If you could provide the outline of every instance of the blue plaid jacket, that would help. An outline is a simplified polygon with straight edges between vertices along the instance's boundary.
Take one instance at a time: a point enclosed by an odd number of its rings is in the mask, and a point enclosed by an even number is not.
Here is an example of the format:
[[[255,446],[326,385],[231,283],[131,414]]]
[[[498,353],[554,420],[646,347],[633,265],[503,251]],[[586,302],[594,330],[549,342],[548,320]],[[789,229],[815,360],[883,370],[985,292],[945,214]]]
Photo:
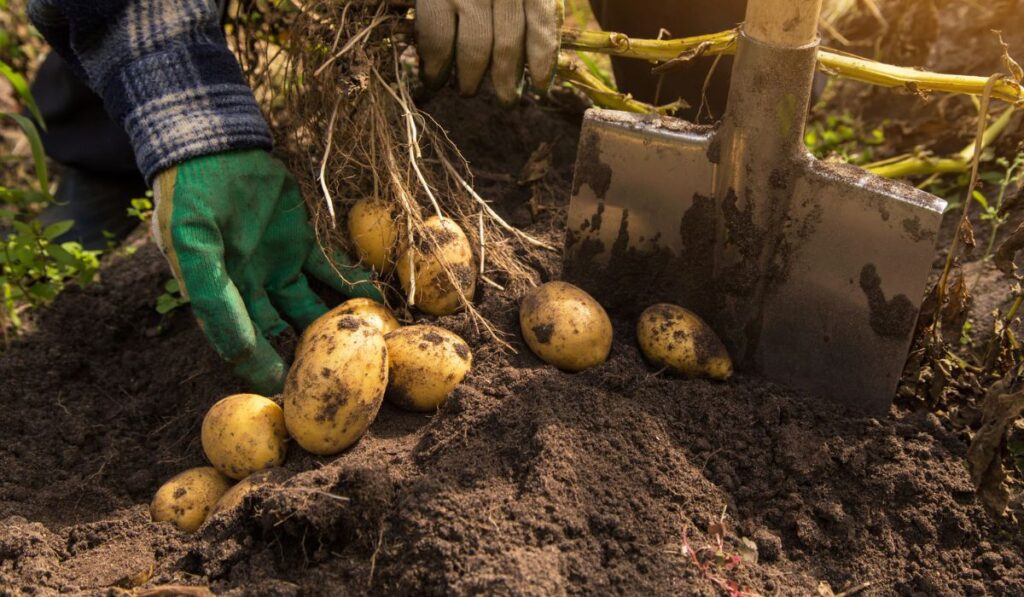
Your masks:
[[[220,22],[220,7],[217,0],[30,0],[28,16],[51,45],[102,99],[109,114],[125,129],[131,139],[140,171],[151,181],[158,172],[193,157],[237,149],[270,148],[272,143],[270,131],[232,53],[228,50]]]

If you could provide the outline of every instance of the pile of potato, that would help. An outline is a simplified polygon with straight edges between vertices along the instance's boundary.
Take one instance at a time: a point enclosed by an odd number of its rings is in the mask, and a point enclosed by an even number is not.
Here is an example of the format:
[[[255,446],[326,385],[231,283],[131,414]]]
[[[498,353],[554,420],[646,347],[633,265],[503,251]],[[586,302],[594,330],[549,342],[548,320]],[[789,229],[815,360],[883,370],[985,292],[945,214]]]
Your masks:
[[[591,295],[570,283],[555,281],[537,287],[525,297],[520,306],[520,323],[522,335],[532,352],[542,360],[565,371],[577,372],[599,365],[607,360],[612,345],[613,329],[606,311]],[[651,306],[642,313],[637,323],[637,337],[642,353],[653,365],[681,376],[724,380],[732,376],[733,366],[725,346],[709,326],[695,314],[679,306],[664,303]]]
[[[271,470],[284,464],[290,439],[313,455],[336,455],[356,443],[375,419],[385,397],[401,409],[427,413],[438,409],[470,372],[474,358],[464,339],[438,326],[423,324],[403,327],[387,307],[368,299],[352,299],[322,316],[303,332],[279,402],[256,394],[238,394],[221,399],[206,413],[201,430],[202,447],[211,466],[190,469],[168,480],[157,492],[150,507],[153,521],[170,521],[184,531],[195,532],[211,514],[237,506],[247,494],[268,481]],[[349,233],[362,262],[383,273],[395,270],[404,290],[418,309],[433,315],[451,314],[472,297],[476,283],[473,250],[463,230],[452,220],[435,217],[426,220],[420,238],[400,239],[393,211],[380,201],[364,200],[355,204],[348,216]],[[575,373],[606,362],[612,346],[613,328],[605,309],[588,293],[566,282],[551,282],[534,289],[520,305],[520,323],[525,342],[539,358],[563,370]],[[655,366],[683,376],[728,379],[733,365],[721,341],[700,318],[680,306],[659,304],[646,309],[637,322],[637,338],[644,356]]]
[[[153,521],[169,521],[185,532],[195,532],[211,514],[240,504],[245,495],[264,482],[267,470],[284,464],[289,438],[314,455],[335,455],[354,444],[373,422],[385,397],[400,408],[426,413],[438,409],[471,369],[473,359],[469,346],[458,336],[442,328],[425,324],[403,327],[386,307],[369,299],[351,299],[318,319],[305,331],[301,339],[281,397],[282,406],[269,398],[252,394],[237,394],[220,400],[207,412],[202,425],[201,436],[204,453],[212,466],[190,469],[170,479],[156,492],[150,508]]]

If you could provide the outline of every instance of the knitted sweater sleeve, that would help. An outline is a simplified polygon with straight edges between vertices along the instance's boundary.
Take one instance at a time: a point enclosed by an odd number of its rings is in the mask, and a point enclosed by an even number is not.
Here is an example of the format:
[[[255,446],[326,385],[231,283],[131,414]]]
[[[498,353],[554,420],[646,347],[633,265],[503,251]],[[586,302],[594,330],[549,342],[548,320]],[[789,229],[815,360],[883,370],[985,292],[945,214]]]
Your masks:
[[[30,0],[28,16],[51,45],[101,98],[111,117],[125,129],[132,142],[140,171],[151,181],[162,170],[194,157],[240,149],[271,148],[271,133],[220,28],[220,14],[217,0]]]

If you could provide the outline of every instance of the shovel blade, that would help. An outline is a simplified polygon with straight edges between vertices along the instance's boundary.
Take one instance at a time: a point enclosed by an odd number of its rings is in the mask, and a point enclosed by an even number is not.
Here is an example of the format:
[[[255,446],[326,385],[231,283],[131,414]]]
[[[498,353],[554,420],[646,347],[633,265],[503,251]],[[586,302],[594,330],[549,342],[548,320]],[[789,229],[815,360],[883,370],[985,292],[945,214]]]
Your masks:
[[[691,280],[711,277],[714,225],[712,210],[714,166],[706,156],[712,139],[712,129],[679,120],[597,109],[588,110],[582,126],[571,204],[567,216],[566,255],[564,277],[598,296],[606,308],[631,316],[655,302],[674,302],[686,305],[703,316],[709,314],[701,308],[708,293],[693,284]],[[705,210],[694,209],[695,202]]]
[[[766,298],[753,360],[757,369],[771,379],[795,386],[867,413],[885,414],[893,399],[915,331],[918,314],[936,254],[935,243],[945,202],[913,187],[874,176],[856,167],[812,162],[795,181],[784,250],[787,255],[786,278]]]
[[[727,268],[714,263],[723,241],[722,199],[730,189],[716,189],[717,165],[715,130],[673,119],[591,110],[584,121],[567,226],[565,278],[589,291],[610,310],[630,318],[655,302],[671,302],[695,311],[721,334],[739,368],[815,394],[861,412],[883,414],[890,405],[906,359],[935,252],[936,237],[945,202],[910,186],[884,180],[852,167],[799,159],[795,165],[785,226],[780,234],[775,262],[782,264],[741,338],[724,322],[723,300],[731,281],[724,279]]]

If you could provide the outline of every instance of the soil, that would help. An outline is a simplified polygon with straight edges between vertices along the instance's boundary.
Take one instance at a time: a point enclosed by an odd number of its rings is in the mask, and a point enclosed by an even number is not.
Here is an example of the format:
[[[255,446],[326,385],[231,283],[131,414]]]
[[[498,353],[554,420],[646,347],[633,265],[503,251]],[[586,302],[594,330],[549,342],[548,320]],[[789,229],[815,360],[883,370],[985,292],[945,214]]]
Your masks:
[[[162,318],[153,308],[170,274],[155,246],[140,232],[125,250],[107,259],[98,283],[65,292],[0,359],[0,594],[110,594],[122,589],[185,585],[227,594],[724,594],[731,585],[748,593],[798,595],[863,587],[862,595],[1024,595],[1024,534],[1016,521],[989,516],[975,496],[964,465],[967,435],[927,412],[895,406],[885,418],[865,418],[753,377],[739,376],[726,383],[683,380],[657,373],[638,354],[631,320],[615,319],[615,343],[608,363],[579,374],[561,373],[534,358],[515,333],[508,338],[518,353],[503,352],[463,314],[433,321],[465,338],[474,351],[474,370],[435,415],[410,414],[386,405],[358,445],[335,458],[314,458],[292,445],[285,466],[190,537],[149,519],[148,503],[159,484],[185,468],[204,464],[199,438],[200,419],[215,401],[240,389],[184,308]],[[447,92],[425,104],[471,160],[482,192],[510,222],[559,245],[578,138],[579,114],[532,103],[515,112],[496,109],[492,98],[462,99]],[[517,330],[517,299],[483,285],[475,299],[480,310],[504,329]],[[541,142],[553,142],[552,169],[535,189],[512,182]],[[560,256],[551,253],[536,265],[544,281],[560,277]],[[543,190],[537,217],[534,189]]]

